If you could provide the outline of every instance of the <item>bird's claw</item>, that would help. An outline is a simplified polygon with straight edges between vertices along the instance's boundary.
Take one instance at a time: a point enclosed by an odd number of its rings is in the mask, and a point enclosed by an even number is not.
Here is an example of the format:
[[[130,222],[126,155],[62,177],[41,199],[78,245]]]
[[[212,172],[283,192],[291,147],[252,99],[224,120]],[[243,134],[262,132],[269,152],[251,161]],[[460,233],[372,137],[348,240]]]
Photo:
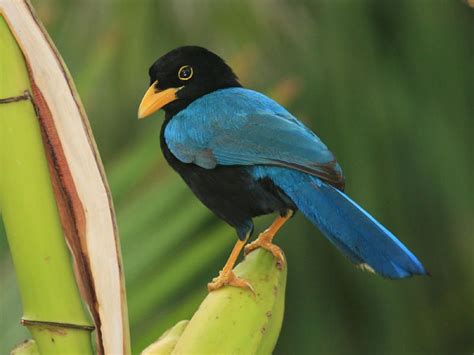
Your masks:
[[[262,233],[255,241],[245,246],[244,251],[244,256],[255,250],[259,248],[265,249],[272,253],[277,260],[277,266],[281,271],[286,264],[286,260],[283,252],[281,248],[274,244],[272,242],[271,238],[266,235],[267,234]]]
[[[220,271],[218,276],[213,279],[207,286],[209,292],[211,292],[221,288],[225,286],[231,286],[251,291],[255,296],[255,292],[251,284],[246,280],[242,278],[237,277],[232,270],[227,272]]]

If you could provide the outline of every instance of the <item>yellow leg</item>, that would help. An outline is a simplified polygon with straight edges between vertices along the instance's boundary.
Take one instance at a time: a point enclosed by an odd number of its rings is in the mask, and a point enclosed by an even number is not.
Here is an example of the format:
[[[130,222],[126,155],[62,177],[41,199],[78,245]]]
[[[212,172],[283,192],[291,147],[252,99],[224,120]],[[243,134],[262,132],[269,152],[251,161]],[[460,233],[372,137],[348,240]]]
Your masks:
[[[218,276],[212,280],[212,282],[208,283],[208,288],[209,292],[216,290],[227,285],[247,289],[254,293],[253,288],[249,282],[244,279],[237,277],[232,270],[240,253],[247,241],[249,236],[247,236],[245,240],[238,240],[233,249],[226,263],[221,271],[220,271]]]
[[[277,264],[280,269],[286,264],[284,255],[281,249],[276,245],[272,243],[273,238],[282,226],[290,219],[294,212],[290,210],[287,215],[278,217],[272,224],[268,229],[261,233],[255,241],[247,245],[244,250],[245,255],[258,248],[263,248],[271,252],[277,259]]]

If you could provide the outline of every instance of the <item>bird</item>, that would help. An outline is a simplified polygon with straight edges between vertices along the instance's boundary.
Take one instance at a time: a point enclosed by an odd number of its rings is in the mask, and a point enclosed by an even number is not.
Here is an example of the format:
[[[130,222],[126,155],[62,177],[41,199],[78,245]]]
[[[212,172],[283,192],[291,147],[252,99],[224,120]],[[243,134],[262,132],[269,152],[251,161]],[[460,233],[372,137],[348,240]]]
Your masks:
[[[378,221],[344,193],[345,179],[340,166],[333,154],[317,135],[308,128],[285,108],[265,95],[242,86],[233,70],[220,56],[205,48],[197,46],[182,46],[168,52],[155,61],[149,69],[150,85],[139,106],[138,117],[142,119],[162,109],[165,114],[160,134],[160,147],[167,162],[181,177],[201,202],[217,216],[235,229],[238,238],[225,265],[208,285],[210,292],[227,285],[254,291],[248,280],[235,276],[233,268],[242,250],[247,254],[262,247],[274,255],[280,268],[287,266],[283,251],[273,242],[273,238],[284,224],[298,211],[315,226],[352,262],[359,267],[387,278],[396,279],[428,274],[423,265],[411,251]],[[247,244],[254,231],[253,217],[277,213],[275,221],[251,243]]]

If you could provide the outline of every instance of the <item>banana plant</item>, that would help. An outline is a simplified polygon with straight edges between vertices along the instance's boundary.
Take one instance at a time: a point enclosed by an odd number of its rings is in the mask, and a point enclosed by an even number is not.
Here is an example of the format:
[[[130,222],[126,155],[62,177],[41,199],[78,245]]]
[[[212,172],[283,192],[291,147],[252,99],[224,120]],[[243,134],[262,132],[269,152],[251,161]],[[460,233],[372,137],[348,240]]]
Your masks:
[[[24,315],[21,322],[31,331],[40,353],[47,354],[79,353],[88,354],[93,352],[90,333],[95,330],[95,349],[97,353],[130,353],[128,322],[122,267],[113,207],[102,166],[87,119],[67,70],[54,46],[26,0],[0,0],[1,73],[0,98],[0,157],[1,161],[0,192],[0,208],[21,294]],[[88,306],[89,312],[84,309],[83,301]]]
[[[210,293],[203,301],[190,321],[181,321],[164,333],[158,340],[143,351],[141,355],[191,354],[189,353],[204,354],[218,353],[225,354],[271,354],[275,346],[281,329],[283,318],[287,267],[280,268],[272,254],[264,250],[260,249],[249,254],[235,269],[236,275],[250,281],[256,293],[232,287],[227,287]]]

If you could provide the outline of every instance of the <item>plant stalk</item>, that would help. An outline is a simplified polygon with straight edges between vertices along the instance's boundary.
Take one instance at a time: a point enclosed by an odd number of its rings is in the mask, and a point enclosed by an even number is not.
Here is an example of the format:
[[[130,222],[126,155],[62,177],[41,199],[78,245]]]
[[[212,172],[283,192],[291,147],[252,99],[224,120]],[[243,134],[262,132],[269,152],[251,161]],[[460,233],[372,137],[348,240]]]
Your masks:
[[[38,120],[34,105],[31,99],[31,89],[25,60],[3,16],[0,16],[0,75],[1,79],[0,92],[0,122],[0,209],[4,223],[20,290],[23,308],[23,322],[33,335],[40,353],[45,354],[64,354],[69,353],[92,354],[90,331],[92,324],[83,306],[75,279],[70,256],[65,240],[53,191]]]
[[[237,265],[234,270],[236,275],[249,281],[255,289],[255,295],[247,290],[227,286],[208,294],[190,321],[182,321],[166,332],[155,342],[143,351],[141,355],[200,354],[271,354],[276,344],[282,325],[284,313],[284,305],[287,270],[286,266],[282,269],[277,265],[276,260],[270,252],[259,248],[245,257],[244,261]]]

